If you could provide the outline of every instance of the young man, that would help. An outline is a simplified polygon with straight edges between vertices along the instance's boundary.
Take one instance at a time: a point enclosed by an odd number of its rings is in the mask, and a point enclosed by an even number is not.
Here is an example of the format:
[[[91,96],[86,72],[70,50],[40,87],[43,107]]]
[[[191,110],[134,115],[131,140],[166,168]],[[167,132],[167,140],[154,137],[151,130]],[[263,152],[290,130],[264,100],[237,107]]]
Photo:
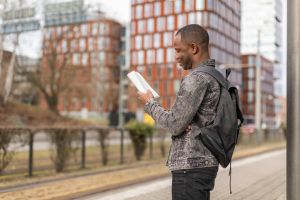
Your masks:
[[[199,128],[212,123],[216,115],[216,110],[220,94],[220,87],[218,82],[211,76],[203,72],[195,71],[196,67],[208,66],[215,67],[215,61],[209,58],[209,37],[207,31],[199,25],[193,24],[184,27],[177,31],[174,38],[175,57],[177,61],[184,70],[189,70],[189,73],[182,81],[173,106],[170,110],[164,110],[159,103],[154,100],[151,92],[143,93],[139,93],[139,99],[145,103],[144,111],[153,117],[157,125],[168,130],[172,135],[172,144],[168,159],[167,164],[172,173],[172,200],[205,200],[210,199],[210,190],[214,189],[214,184],[218,169],[219,163],[209,150],[204,146],[199,138],[196,138],[199,133]]]

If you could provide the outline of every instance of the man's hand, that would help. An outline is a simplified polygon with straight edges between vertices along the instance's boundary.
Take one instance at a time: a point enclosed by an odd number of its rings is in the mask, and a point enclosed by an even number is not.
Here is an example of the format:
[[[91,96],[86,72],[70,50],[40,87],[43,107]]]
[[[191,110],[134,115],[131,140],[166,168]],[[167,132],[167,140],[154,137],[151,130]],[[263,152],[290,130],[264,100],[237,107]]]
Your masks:
[[[138,92],[138,96],[139,94],[138,98],[145,104],[153,98],[154,98],[154,97],[151,91],[149,90],[148,89],[146,93]]]
[[[187,125],[189,126],[185,129],[185,133],[188,133],[192,128],[192,126],[191,125]]]

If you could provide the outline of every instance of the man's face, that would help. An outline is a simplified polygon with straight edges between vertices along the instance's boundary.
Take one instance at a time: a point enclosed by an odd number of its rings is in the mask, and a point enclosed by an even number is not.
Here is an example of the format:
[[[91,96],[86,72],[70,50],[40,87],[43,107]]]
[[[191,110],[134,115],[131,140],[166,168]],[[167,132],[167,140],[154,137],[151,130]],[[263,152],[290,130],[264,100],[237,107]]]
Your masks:
[[[174,37],[174,41],[175,57],[176,62],[185,70],[191,69],[192,67],[193,60],[192,59],[192,54],[191,54],[189,45],[186,44],[181,41],[181,35],[179,34]]]

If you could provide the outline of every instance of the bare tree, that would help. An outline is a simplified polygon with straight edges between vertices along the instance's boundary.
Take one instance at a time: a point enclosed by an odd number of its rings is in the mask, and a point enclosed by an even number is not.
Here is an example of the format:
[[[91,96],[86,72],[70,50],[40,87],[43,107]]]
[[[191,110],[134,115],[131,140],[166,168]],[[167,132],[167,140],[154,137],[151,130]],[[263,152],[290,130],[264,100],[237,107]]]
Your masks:
[[[35,86],[36,86],[44,97],[50,111],[54,112],[55,114],[59,115],[58,107],[59,99],[60,95],[65,91],[70,88],[72,82],[74,78],[76,71],[70,64],[71,54],[69,48],[64,51],[61,47],[66,40],[64,40],[65,36],[68,34],[72,27],[70,26],[68,30],[62,31],[60,35],[55,35],[51,34],[49,40],[44,40],[42,49],[44,50],[39,73],[34,73],[29,76],[29,81]]]

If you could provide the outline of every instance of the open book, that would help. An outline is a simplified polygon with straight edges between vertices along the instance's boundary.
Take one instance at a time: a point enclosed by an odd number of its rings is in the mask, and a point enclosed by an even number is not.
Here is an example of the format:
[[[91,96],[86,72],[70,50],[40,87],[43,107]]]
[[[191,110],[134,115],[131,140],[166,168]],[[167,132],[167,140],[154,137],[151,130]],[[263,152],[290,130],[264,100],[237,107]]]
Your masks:
[[[159,97],[159,96],[141,75],[141,74],[135,71],[131,71],[131,72],[127,74],[127,76],[132,82],[138,90],[139,91],[143,93],[146,93],[147,90],[150,90],[152,93],[154,97],[155,98]]]

